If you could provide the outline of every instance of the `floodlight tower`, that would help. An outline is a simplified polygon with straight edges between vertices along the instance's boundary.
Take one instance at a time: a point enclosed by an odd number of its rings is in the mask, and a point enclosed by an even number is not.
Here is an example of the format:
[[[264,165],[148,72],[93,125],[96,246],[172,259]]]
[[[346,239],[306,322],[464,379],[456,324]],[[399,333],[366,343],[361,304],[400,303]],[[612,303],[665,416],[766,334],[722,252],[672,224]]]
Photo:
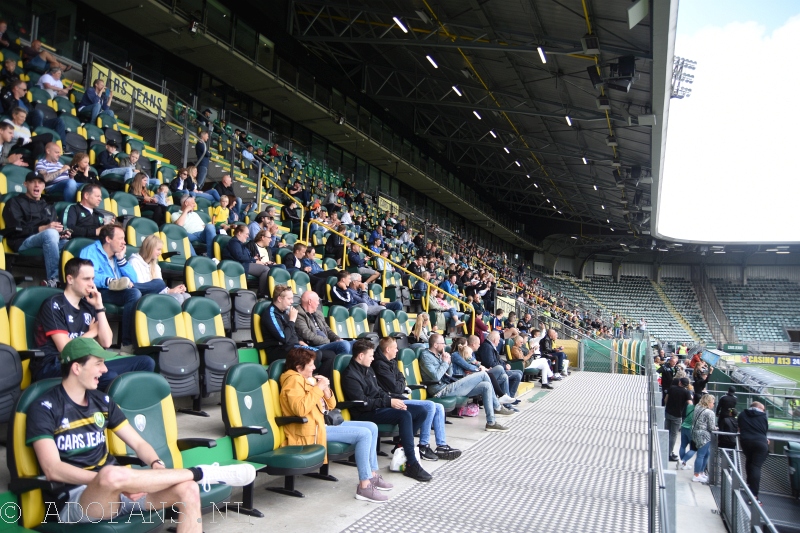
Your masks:
[[[684,71],[692,71],[696,70],[697,62],[683,57],[674,56],[673,66],[671,98],[675,98],[682,99],[690,96],[692,89],[684,86],[694,83],[694,75]]]

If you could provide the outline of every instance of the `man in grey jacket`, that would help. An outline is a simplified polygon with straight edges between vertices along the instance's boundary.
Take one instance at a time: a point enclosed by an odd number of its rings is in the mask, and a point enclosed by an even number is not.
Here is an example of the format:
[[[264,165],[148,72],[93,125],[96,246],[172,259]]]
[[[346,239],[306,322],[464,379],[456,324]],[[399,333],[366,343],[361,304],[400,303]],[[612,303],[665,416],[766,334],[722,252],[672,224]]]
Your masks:
[[[351,353],[352,342],[343,340],[333,332],[326,322],[319,308],[320,297],[313,291],[305,291],[301,297],[300,307],[295,325],[295,330],[300,340],[315,348],[331,350],[337,354],[346,353]]]

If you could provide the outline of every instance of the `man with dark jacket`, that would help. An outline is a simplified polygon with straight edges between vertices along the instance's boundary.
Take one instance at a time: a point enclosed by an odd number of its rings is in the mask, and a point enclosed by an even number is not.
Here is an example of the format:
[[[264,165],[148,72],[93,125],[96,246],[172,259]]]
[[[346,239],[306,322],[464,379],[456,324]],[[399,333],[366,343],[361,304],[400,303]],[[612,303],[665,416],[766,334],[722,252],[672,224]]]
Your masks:
[[[687,389],[689,382],[689,378],[681,378],[668,389],[666,397],[665,408],[665,428],[669,433],[669,461],[677,461],[678,457],[674,452],[674,447],[677,437],[680,433],[680,429],[686,408],[692,401],[692,393]]]
[[[241,199],[237,197],[232,184],[232,178],[229,174],[225,174],[220,181],[215,184],[213,189],[220,197],[225,195],[230,197],[231,201],[231,213],[235,212],[239,220],[241,219],[242,209],[242,203]],[[233,221],[231,216],[228,221]],[[198,177],[199,175],[199,168],[198,170]]]
[[[552,363],[557,363],[553,369],[554,373],[559,373],[565,377],[568,375],[568,371],[564,363],[566,356],[561,345],[557,347],[553,344],[558,338],[557,332],[553,329],[549,329],[546,336],[540,341],[540,351],[541,355],[547,358]]]
[[[60,250],[64,247],[69,237],[69,232],[65,231],[61,223],[57,221],[55,209],[41,197],[46,184],[42,175],[30,171],[25,178],[26,194],[13,197],[7,201],[3,213],[6,230],[4,237],[13,251],[20,252],[35,248],[42,248],[46,273],[45,284],[56,288],[59,278]]]
[[[728,390],[726,395],[722,396],[719,400],[716,410],[716,414],[720,419],[720,421],[726,417],[729,412],[730,408],[735,408],[737,404],[736,389],[735,387],[731,386]]]
[[[401,443],[406,455],[406,464],[404,475],[420,481],[430,481],[433,477],[423,469],[416,457],[414,435],[424,424],[426,417],[426,409],[417,405],[408,405],[401,399],[395,398],[379,387],[376,376],[371,367],[374,351],[372,343],[366,339],[359,339],[354,344],[352,358],[341,379],[345,400],[364,402],[364,405],[358,405],[348,409],[353,420],[370,421],[376,424],[398,425]]]
[[[258,348],[266,350],[268,364],[279,359],[285,359],[290,349],[297,347],[302,347],[316,352],[315,365],[321,374],[328,378],[333,380],[332,367],[336,354],[329,350],[321,350],[307,345],[304,341],[300,340],[295,329],[298,312],[293,306],[293,294],[290,287],[283,285],[279,285],[274,288],[273,295],[273,302],[261,313],[261,332],[264,340]]]
[[[81,237],[98,240],[99,236],[100,230],[104,224],[104,216],[100,213],[96,211],[102,202],[102,192],[100,186],[91,183],[84,186],[81,192],[81,202],[68,207],[66,227],[71,231],[71,237]]]
[[[678,359],[677,355],[673,354],[667,363],[661,365],[657,371],[661,376],[662,404],[663,406],[665,403],[667,393],[672,384],[673,378],[678,369],[677,365]]]
[[[503,395],[499,400],[501,404],[518,404],[519,400],[514,399],[523,375],[522,371],[516,370],[511,370],[510,365],[501,362],[497,347],[500,341],[500,333],[496,331],[492,331],[475,353],[476,358],[480,361],[481,365],[488,369],[489,373],[494,376],[497,381]]]
[[[377,378],[379,386],[393,397],[402,399],[408,405],[419,405],[426,409],[427,417],[420,430],[419,450],[421,459],[435,461],[439,458],[446,460],[456,459],[461,455],[461,451],[450,447],[446,443],[445,428],[445,415],[443,405],[432,401],[407,399],[411,393],[406,384],[405,378],[398,368],[397,359],[398,350],[396,340],[390,337],[386,337],[380,340],[378,349],[374,350],[374,357],[371,367]],[[434,430],[437,447],[435,452],[429,447],[431,428]]]
[[[746,459],[746,470],[747,484],[754,497],[758,499],[762,467],[769,453],[768,446],[770,441],[767,437],[769,427],[764,405],[759,402],[754,402],[738,416],[739,438],[742,449]]]
[[[107,170],[119,168],[119,163],[117,160],[118,150],[118,146],[115,140],[110,139],[106,141],[106,150],[100,153],[98,156],[96,164],[94,166],[101,175]]]
[[[195,165],[197,169],[197,189],[201,190],[207,174],[210,162],[210,151],[208,143],[208,139],[209,135],[207,131],[202,131],[199,135],[198,140],[195,146],[195,150],[197,159]]]

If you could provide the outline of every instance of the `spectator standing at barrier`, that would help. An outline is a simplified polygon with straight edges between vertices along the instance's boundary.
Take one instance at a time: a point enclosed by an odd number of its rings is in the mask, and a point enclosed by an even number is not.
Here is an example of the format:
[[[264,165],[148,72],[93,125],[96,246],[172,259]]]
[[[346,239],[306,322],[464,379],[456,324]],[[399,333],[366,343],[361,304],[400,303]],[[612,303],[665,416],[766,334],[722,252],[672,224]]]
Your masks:
[[[694,381],[693,383],[695,398],[695,403],[697,403],[704,392],[711,375],[713,372],[713,367],[708,366],[703,360],[696,365],[693,374]]]
[[[746,482],[754,497],[758,500],[762,467],[768,456],[768,447],[770,442],[767,437],[769,429],[767,416],[764,405],[759,402],[754,402],[738,416],[739,436],[741,447],[746,459]]]
[[[730,409],[736,407],[738,399],[735,394],[737,389],[733,386],[730,386],[726,394],[719,399],[716,411],[716,413],[720,420],[719,419],[720,426],[722,421],[722,420],[728,413]]]
[[[210,162],[210,151],[208,143],[208,139],[209,135],[207,131],[201,131],[198,137],[198,140],[195,146],[195,150],[197,161],[195,165],[197,169],[197,179],[196,181],[197,189],[201,190],[206,178]]]
[[[708,477],[705,472],[709,456],[712,432],[716,431],[714,411],[714,405],[715,399],[713,395],[705,394],[701,398],[695,408],[692,432],[692,437],[697,450],[694,466],[694,476],[692,481],[704,483],[708,482]]]
[[[679,460],[676,465],[676,469],[685,470],[692,468],[687,464],[690,460],[696,454],[696,450],[690,445],[692,441],[692,430],[695,405],[690,402],[685,406],[684,417],[680,427],[680,432],[681,436],[679,450]]]
[[[669,388],[666,396],[665,421],[665,429],[669,431],[669,461],[678,461],[679,457],[674,452],[674,446],[680,432],[680,428],[684,417],[687,405],[692,404],[692,395],[686,387],[690,384],[688,378],[682,377]]]
[[[667,363],[661,365],[657,372],[661,375],[662,405],[662,407],[665,403],[667,392],[671,386],[675,373],[680,369],[677,365],[678,361],[678,357],[676,355],[672,355],[669,359]]]

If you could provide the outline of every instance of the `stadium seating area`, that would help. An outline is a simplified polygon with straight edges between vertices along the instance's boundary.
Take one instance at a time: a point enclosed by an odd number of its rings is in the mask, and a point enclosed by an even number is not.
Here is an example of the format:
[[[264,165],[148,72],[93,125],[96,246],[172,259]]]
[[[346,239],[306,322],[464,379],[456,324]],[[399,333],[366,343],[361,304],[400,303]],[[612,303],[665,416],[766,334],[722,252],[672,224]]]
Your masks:
[[[688,323],[692,330],[698,335],[701,340],[707,344],[713,344],[713,337],[706,321],[703,316],[697,297],[691,282],[688,280],[680,278],[663,278],[660,287],[675,308]]]
[[[711,279],[717,297],[734,328],[739,339],[743,341],[790,341],[785,329],[800,329],[800,284],[785,280],[751,279],[744,285],[729,280]]]

